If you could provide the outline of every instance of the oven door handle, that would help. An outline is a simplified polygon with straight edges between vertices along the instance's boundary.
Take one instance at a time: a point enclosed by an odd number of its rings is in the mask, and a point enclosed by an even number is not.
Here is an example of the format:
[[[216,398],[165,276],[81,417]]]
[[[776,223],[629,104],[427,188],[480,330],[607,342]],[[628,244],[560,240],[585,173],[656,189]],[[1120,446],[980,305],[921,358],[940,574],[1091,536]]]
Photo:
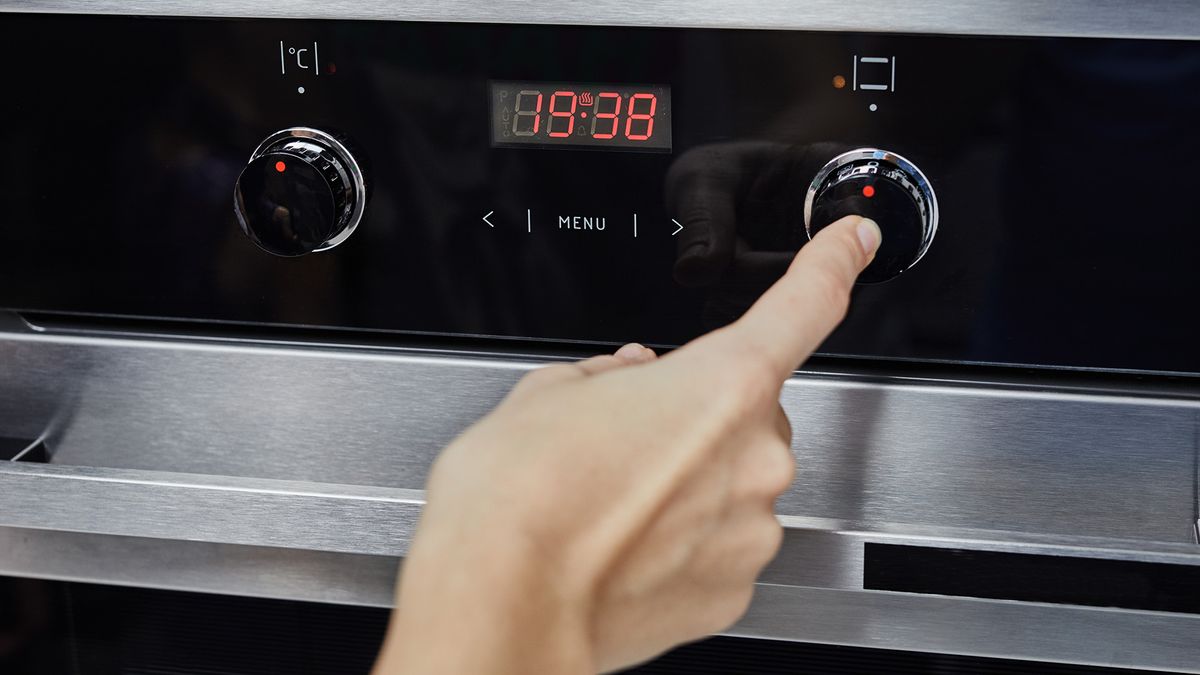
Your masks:
[[[411,539],[424,501],[424,492],[419,490],[93,467],[0,462],[0,526],[161,539],[390,556],[403,556]]]
[[[145,538],[398,557],[406,554],[426,498],[423,490],[135,470],[0,461],[0,526]],[[1177,565],[1200,566],[1200,546],[1182,543],[879,523],[865,524],[821,518],[779,516],[786,533],[780,553],[763,574],[764,583],[861,590],[870,574],[868,552],[870,545],[895,545]]]

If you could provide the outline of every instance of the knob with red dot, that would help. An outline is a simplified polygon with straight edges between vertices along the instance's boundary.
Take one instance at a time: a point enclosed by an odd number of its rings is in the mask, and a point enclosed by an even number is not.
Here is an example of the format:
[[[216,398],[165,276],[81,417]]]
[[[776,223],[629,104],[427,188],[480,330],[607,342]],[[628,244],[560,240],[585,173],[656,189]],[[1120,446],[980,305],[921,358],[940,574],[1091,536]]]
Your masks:
[[[261,143],[240,175],[235,190],[235,213],[243,232],[263,250],[278,256],[298,256],[333,248],[350,237],[362,219],[367,199],[367,182],[362,169],[343,139],[317,129],[297,127],[274,133]]]
[[[844,216],[857,215],[871,218],[878,223],[883,233],[883,240],[874,260],[859,277],[859,283],[876,283],[893,279],[914,266],[927,252],[937,232],[938,210],[936,196],[928,179],[912,162],[892,152],[871,148],[861,148],[836,156],[818,172],[807,192],[804,209],[805,227],[810,240],[820,230]]]

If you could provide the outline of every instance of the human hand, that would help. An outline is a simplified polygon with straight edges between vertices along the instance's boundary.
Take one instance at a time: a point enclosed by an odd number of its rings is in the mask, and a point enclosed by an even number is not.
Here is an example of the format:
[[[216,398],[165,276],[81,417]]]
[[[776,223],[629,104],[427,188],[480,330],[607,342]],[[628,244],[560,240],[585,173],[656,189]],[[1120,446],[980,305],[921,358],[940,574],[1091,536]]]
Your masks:
[[[756,577],[777,551],[783,534],[772,506],[794,477],[790,424],[778,403],[781,385],[845,316],[854,279],[873,257],[881,236],[875,223],[851,216],[822,230],[795,258],[788,271],[742,318],[661,358],[636,345],[578,363],[552,366],[529,373],[497,408],[449,446],[435,464],[427,488],[427,504],[404,566],[389,636],[377,667],[377,673],[591,673],[631,665],[680,643],[724,629],[740,617],[750,602]]]

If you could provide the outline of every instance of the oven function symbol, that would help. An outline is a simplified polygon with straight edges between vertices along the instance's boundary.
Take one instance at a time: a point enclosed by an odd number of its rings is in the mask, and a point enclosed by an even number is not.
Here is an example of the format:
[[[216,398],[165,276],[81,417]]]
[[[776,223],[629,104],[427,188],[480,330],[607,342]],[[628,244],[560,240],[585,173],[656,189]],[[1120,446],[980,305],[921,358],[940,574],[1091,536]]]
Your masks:
[[[279,41],[279,58],[281,75],[285,76],[292,72],[317,76],[321,75],[320,59],[319,55],[320,49],[318,42],[295,44],[289,44],[285,41]]]
[[[272,134],[260,144],[237,180],[234,197],[235,214],[243,232],[263,250],[278,256],[298,256],[335,247],[348,239],[362,220],[368,196],[368,179],[346,138],[308,127],[294,127]]]
[[[883,241],[875,258],[859,277],[860,283],[875,283],[889,280],[912,268],[927,252],[937,232],[938,222],[938,204],[931,183],[918,167],[897,153],[873,148],[861,148],[836,156],[816,174],[807,191],[804,206],[805,229],[810,240],[821,229],[847,215],[860,215],[874,219],[883,230]]]
[[[894,92],[896,79],[896,56],[862,56],[855,54],[853,58],[852,73],[852,91]]]

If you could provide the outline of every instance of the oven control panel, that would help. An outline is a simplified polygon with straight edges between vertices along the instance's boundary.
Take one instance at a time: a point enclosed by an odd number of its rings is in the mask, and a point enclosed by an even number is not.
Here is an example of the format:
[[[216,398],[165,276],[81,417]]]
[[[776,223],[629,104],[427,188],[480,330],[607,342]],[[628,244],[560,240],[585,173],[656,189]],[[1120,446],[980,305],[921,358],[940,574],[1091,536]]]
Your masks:
[[[0,309],[52,314],[388,333],[393,335],[609,345],[633,340],[670,348],[735,319],[776,279],[811,236],[844,214],[870,215],[884,230],[883,248],[860,280],[848,318],[820,350],[833,357],[1200,375],[1194,251],[1200,247],[1200,212],[1186,205],[1195,189],[1187,172],[1160,170],[1200,151],[1200,42],[1162,40],[989,37],[714,29],[8,14],[0,24],[0,144],[7,160],[0,164]]]

